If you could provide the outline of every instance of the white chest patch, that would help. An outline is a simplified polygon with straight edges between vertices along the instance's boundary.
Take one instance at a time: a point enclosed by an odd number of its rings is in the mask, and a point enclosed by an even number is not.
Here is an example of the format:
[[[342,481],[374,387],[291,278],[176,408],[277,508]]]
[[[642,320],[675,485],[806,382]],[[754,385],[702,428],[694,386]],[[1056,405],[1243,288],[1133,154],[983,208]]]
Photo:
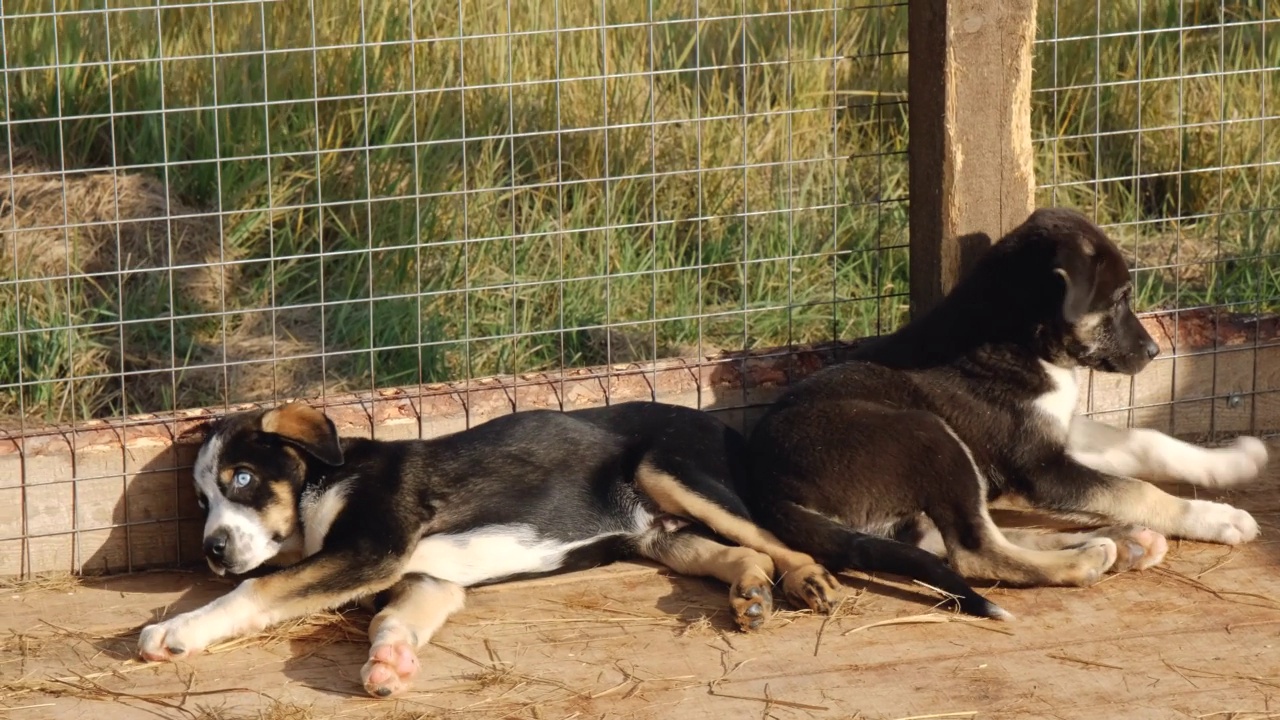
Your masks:
[[[1064,368],[1042,361],[1042,366],[1050,379],[1053,389],[1035,400],[1034,404],[1043,413],[1053,420],[1057,427],[1064,433],[1068,430],[1077,405],[1079,391],[1074,369]]]
[[[303,552],[305,558],[317,553],[321,549],[325,537],[340,511],[345,507],[349,481],[343,481],[321,492],[305,491],[300,502],[300,514],[304,530],[303,543]]]
[[[533,526],[519,524],[489,526],[462,533],[431,535],[419,541],[406,566],[404,571],[422,573],[466,587],[518,574],[551,571],[561,567],[568,552],[596,541],[604,535],[571,542],[540,537]]]

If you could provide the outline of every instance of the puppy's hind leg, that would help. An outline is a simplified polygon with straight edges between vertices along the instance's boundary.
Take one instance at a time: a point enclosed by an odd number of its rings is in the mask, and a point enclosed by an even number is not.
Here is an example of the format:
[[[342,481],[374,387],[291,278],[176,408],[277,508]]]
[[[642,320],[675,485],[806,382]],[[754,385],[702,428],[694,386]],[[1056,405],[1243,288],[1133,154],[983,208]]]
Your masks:
[[[1117,525],[1088,531],[1072,532],[1043,531],[1031,528],[1012,528],[1000,527],[999,531],[1013,544],[1030,550],[1077,550],[1096,538],[1110,538],[1117,545],[1117,559],[1108,571],[1112,573],[1146,569],[1160,563],[1167,552],[1168,544],[1164,536],[1148,528],[1136,525]],[[940,533],[932,522],[923,517],[912,518],[895,528],[894,539],[914,545],[942,557],[947,557],[947,549]]]
[[[462,608],[465,601],[465,591],[461,586],[425,575],[415,573],[407,575],[386,592],[387,602],[370,623],[369,636],[371,644],[369,657],[361,671],[362,683],[369,695],[381,698],[393,696],[407,689],[419,666],[417,651],[428,642],[450,616]]]
[[[951,564],[963,575],[1001,581],[1017,586],[1088,586],[1098,581],[1116,562],[1118,551],[1114,540],[1104,537],[1091,538],[1074,547],[1049,550],[1027,548],[1010,541],[983,512],[971,521],[958,522],[961,529],[953,533],[957,526],[939,521]]]
[[[1006,620],[1014,619],[1012,615],[975,591],[957,572],[932,551],[916,545],[922,538],[892,539],[864,533],[787,500],[777,500],[772,507],[774,528],[791,543],[809,550],[825,564],[838,572],[852,570],[868,573],[889,573],[907,577],[943,592],[964,612],[979,617]],[[940,552],[945,554],[945,548],[939,539]]]
[[[1045,585],[1091,585],[1116,562],[1118,551],[1115,541],[1104,536],[1085,540],[1077,547],[1048,549],[1029,548],[1014,543],[993,523],[988,512],[986,495],[987,481],[968,447],[943,421],[938,419],[950,442],[936,435],[934,465],[930,468],[936,477],[949,478],[946,493],[936,492],[921,499],[926,504],[924,512],[940,531],[952,567],[967,577],[980,577],[1024,586]]]
[[[753,522],[741,500],[726,487],[691,470],[676,475],[660,468],[649,459],[640,465],[636,473],[637,486],[665,512],[697,520],[719,536],[768,556],[781,574],[783,590],[792,602],[820,613],[829,612],[840,594],[840,584],[826,568],[816,562],[812,556],[789,548],[773,535]],[[695,489],[681,481],[686,478],[698,483]]]
[[[1022,528],[1000,528],[1001,532],[1015,545],[1034,550],[1060,550],[1077,549],[1098,538],[1108,538],[1115,542],[1117,549],[1117,559],[1108,571],[1113,573],[1150,568],[1160,563],[1168,550],[1167,540],[1160,533],[1140,525],[1115,525],[1090,531],[1074,532],[1044,532]]]
[[[734,611],[735,621],[742,631],[756,630],[769,620],[772,610],[771,588],[775,565],[769,556],[745,547],[727,546],[689,530],[674,533],[652,531],[641,538],[638,549],[640,555],[660,563],[681,574],[693,576],[714,577],[730,585],[730,603]]]

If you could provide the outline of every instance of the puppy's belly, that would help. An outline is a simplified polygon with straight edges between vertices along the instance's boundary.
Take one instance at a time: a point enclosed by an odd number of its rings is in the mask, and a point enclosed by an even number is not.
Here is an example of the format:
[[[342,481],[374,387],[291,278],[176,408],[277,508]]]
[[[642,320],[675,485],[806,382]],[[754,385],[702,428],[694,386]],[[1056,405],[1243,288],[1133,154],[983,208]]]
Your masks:
[[[467,587],[516,576],[553,572],[563,566],[568,555],[574,550],[604,540],[608,535],[593,536],[572,541],[540,536],[534,526],[513,524],[487,526],[461,533],[431,535],[419,541],[405,567],[404,572],[422,573]]]

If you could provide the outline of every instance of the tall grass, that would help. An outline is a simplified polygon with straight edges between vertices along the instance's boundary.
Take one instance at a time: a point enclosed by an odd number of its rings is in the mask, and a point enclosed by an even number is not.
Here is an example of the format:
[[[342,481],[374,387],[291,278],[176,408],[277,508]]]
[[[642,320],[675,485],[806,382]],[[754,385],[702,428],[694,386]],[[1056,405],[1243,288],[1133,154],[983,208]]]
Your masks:
[[[1224,306],[1237,312],[1273,311],[1280,303],[1280,268],[1277,261],[1276,209],[1280,209],[1280,184],[1276,183],[1280,143],[1274,120],[1280,93],[1280,18],[1264,0],[1090,3],[1073,1],[1042,4],[1038,37],[1065,39],[1039,44],[1035,56],[1034,132],[1038,138],[1037,175],[1042,185],[1039,202],[1072,205],[1096,213],[1100,221],[1118,224],[1111,232],[1132,254],[1145,307]]]
[[[100,373],[107,374],[119,354],[137,371],[178,367],[174,378],[146,375],[146,383],[97,383],[86,414],[163,409],[170,405],[265,397],[284,390],[277,382],[205,384],[185,365],[218,363],[223,344],[290,336],[299,355],[327,355],[304,363],[302,386],[369,387],[678,354],[694,348],[736,348],[869,334],[900,320],[905,286],[904,207],[888,200],[905,196],[905,55],[869,60],[842,59],[834,49],[866,55],[902,48],[905,8],[831,12],[814,3],[788,18],[777,1],[743,19],[739,2],[701,2],[702,22],[688,22],[685,2],[607,6],[541,1],[512,4],[487,0],[451,4],[373,0],[363,3],[292,1],[9,20],[6,30],[9,67],[63,66],[11,73],[9,115],[13,120],[51,119],[10,125],[14,143],[74,172],[127,165],[158,176],[183,204],[214,211],[228,272],[225,296],[201,307],[162,274],[125,277],[114,307],[85,308],[67,333],[109,346]],[[55,368],[9,334],[7,351],[38,367]],[[27,313],[4,330],[45,326],[52,318]],[[40,11],[44,2],[6,2],[9,14]],[[116,315],[167,321],[111,327]],[[49,404],[31,396],[23,409],[50,412]],[[260,308],[281,308],[264,321]]]
[[[831,3],[771,0],[744,8],[740,0],[688,2],[614,3],[382,0],[299,0],[41,16],[47,0],[5,2],[6,111],[12,143],[73,176],[118,167],[159,179],[168,212],[200,213],[214,244],[129,267],[129,246],[105,269],[82,259],[78,229],[55,235],[68,249],[60,263],[25,262],[13,231],[0,272],[0,382],[48,382],[0,389],[0,410],[57,420],[330,390],[373,387],[867,335],[897,327],[906,306],[906,6],[831,10]],[[1253,136],[1234,126],[1039,144],[1040,179],[1059,183],[1057,202],[1094,207],[1105,221],[1132,222],[1121,238],[1212,238],[1215,270],[1184,280],[1161,269],[1143,274],[1148,305],[1276,298],[1266,263],[1215,261],[1267,252],[1269,214],[1227,212],[1268,206],[1271,190],[1263,171],[1193,174],[1176,172],[1258,160],[1270,141],[1256,121]],[[1225,54],[1214,30],[1163,39],[1086,41],[1036,49],[1037,88],[1092,82],[1096,64],[1106,79],[1133,77],[1140,56],[1146,77],[1200,71],[1280,64],[1256,27],[1233,30]],[[1038,138],[1136,127],[1137,89],[1122,85],[1100,91],[1037,92],[1033,123]],[[1222,81],[1223,117],[1259,118],[1258,99],[1278,78],[1265,74],[1184,83],[1181,115],[1164,90],[1142,90],[1143,127],[1201,117],[1209,84]],[[1092,0],[1059,0],[1058,35],[1096,35]],[[214,292],[187,292],[182,268],[218,261]],[[1143,174],[1158,166],[1177,179],[1060,184],[1132,174],[1139,143]],[[1131,22],[1132,2],[1105,5],[1104,23]],[[1049,38],[1055,5],[1045,3],[1041,36]],[[1228,3],[1233,19],[1261,13]],[[61,225],[62,208],[40,222]],[[1142,27],[1179,18],[1150,16]],[[71,1],[58,9],[101,7]]]

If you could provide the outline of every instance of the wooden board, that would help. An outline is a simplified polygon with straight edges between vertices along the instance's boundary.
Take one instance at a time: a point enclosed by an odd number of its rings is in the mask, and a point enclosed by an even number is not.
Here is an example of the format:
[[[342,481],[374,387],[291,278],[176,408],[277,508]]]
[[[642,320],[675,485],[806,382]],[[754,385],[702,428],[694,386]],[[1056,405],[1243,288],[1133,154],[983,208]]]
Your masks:
[[[935,0],[908,4],[908,30],[911,53],[908,75],[910,142],[910,291],[913,317],[937,304],[988,245],[987,233],[993,241],[1023,222],[1034,207],[1034,159],[1030,126],[1032,54],[1036,16],[1036,0]]]
[[[722,587],[708,581],[677,577],[651,566],[626,564],[561,577],[475,591],[468,604],[421,653],[422,668],[413,693],[392,702],[364,698],[358,685],[367,617],[357,613],[257,639],[176,664],[144,665],[132,659],[138,628],[153,617],[194,607],[226,591],[229,585],[201,571],[134,574],[50,589],[7,590],[0,598],[0,717],[41,719],[162,717],[199,719],[418,718],[864,718],[1204,718],[1259,720],[1280,711],[1280,474],[1273,468],[1265,480],[1229,495],[1228,500],[1255,513],[1265,531],[1261,540],[1240,548],[1177,542],[1161,569],[1112,576],[1090,589],[991,590],[991,594],[1019,620],[868,626],[930,612],[929,596],[883,580],[848,577],[849,598],[835,619],[786,612],[758,634],[742,635],[729,627]]]

